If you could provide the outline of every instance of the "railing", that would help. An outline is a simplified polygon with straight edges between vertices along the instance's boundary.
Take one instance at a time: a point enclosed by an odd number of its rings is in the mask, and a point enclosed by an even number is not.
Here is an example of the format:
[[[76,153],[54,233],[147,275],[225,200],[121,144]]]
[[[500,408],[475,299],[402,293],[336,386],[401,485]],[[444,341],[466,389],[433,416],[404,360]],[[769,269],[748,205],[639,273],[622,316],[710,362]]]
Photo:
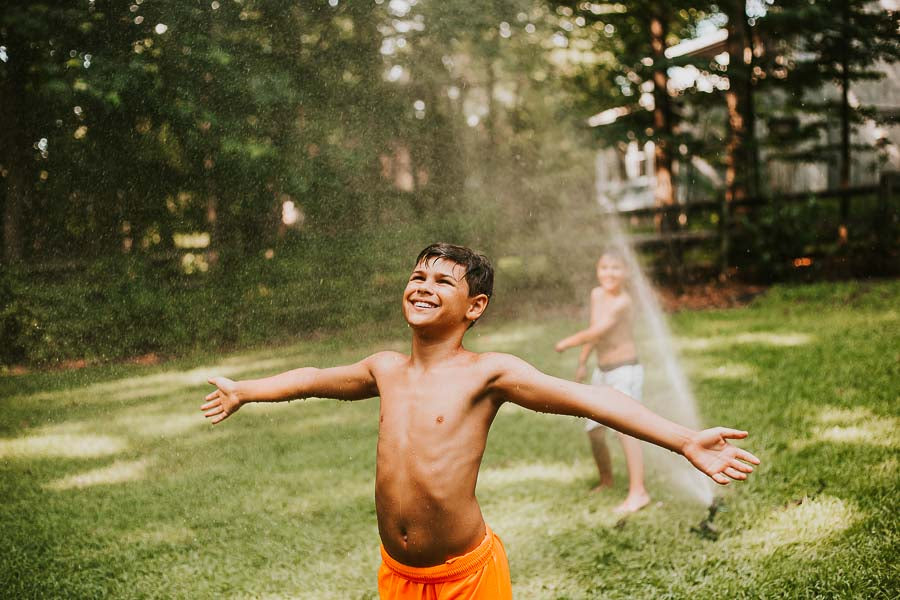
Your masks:
[[[648,207],[617,211],[617,215],[630,225],[630,241],[636,248],[651,251],[667,248],[670,255],[674,247],[679,256],[675,260],[680,260],[682,251],[691,246],[704,245],[714,246],[718,259],[717,265],[720,275],[725,275],[729,268],[728,256],[734,237],[739,234],[740,224],[752,221],[754,212],[761,208],[808,201],[838,201],[835,212],[836,223],[833,241],[846,241],[848,223],[855,217],[853,207],[856,202],[866,199],[875,201],[867,227],[878,227],[899,217],[895,203],[896,190],[900,185],[900,172],[884,172],[878,184],[811,192],[788,193],[767,197],[744,198],[726,203],[725,198],[700,200],[682,204]],[[849,235],[853,236],[855,231],[851,228]]]

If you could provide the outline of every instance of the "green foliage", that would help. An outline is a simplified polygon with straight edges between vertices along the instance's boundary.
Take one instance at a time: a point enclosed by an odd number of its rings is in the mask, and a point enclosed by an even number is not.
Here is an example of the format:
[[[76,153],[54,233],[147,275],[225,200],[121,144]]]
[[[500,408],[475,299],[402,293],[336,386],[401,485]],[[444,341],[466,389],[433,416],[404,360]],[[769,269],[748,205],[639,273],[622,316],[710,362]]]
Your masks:
[[[0,347],[0,365],[20,363],[32,358],[28,355],[36,348],[41,346],[41,339],[33,311],[29,302],[23,291],[25,287],[24,278],[12,270],[2,270],[0,274],[0,340],[4,340]]]
[[[851,233],[849,243],[840,244],[835,233],[840,221],[840,198],[818,198],[811,196],[803,201],[778,202],[777,197],[761,206],[749,208],[736,216],[732,264],[737,266],[742,277],[762,282],[802,280],[810,281],[825,277],[837,278],[855,276],[869,277],[892,276],[896,274],[898,223],[884,214],[884,208],[877,198],[861,196],[854,198],[849,225]]]
[[[761,281],[775,281],[795,277],[800,273],[806,276],[812,276],[818,273],[820,268],[818,260],[814,260],[812,265],[801,271],[792,262],[796,259],[820,253],[822,239],[833,240],[837,224],[834,205],[811,198],[803,202],[770,202],[750,212],[740,215],[738,229],[736,233],[735,254],[731,259],[733,264],[743,271],[745,276]]]
[[[834,162],[840,154],[842,143],[848,144],[854,152],[873,148],[855,145],[848,138],[834,141],[836,131],[846,124],[848,133],[867,120],[878,122],[891,119],[888,115],[880,115],[869,106],[850,105],[841,95],[860,83],[882,79],[886,74],[875,65],[896,63],[900,58],[900,45],[896,43],[897,12],[863,0],[792,0],[775,4],[766,18],[760,20],[761,35],[770,40],[771,55],[781,61],[780,65],[769,65],[776,76],[771,78],[766,87],[783,93],[783,103],[772,109],[772,118],[779,123],[797,121],[783,133],[773,132],[766,141],[777,158],[805,162]],[[837,93],[828,92],[832,85]]]

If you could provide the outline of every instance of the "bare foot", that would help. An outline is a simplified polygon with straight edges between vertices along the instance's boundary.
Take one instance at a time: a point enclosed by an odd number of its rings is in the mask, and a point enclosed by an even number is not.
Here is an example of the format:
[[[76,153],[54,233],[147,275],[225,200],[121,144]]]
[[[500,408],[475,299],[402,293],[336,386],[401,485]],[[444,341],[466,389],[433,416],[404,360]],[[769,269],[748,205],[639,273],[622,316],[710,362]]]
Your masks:
[[[604,482],[602,481],[599,483],[590,490],[591,493],[596,493],[601,492],[605,490],[610,489],[614,486],[612,482]]]
[[[617,514],[623,515],[636,512],[648,505],[651,502],[648,494],[644,493],[640,494],[630,495],[613,511]]]

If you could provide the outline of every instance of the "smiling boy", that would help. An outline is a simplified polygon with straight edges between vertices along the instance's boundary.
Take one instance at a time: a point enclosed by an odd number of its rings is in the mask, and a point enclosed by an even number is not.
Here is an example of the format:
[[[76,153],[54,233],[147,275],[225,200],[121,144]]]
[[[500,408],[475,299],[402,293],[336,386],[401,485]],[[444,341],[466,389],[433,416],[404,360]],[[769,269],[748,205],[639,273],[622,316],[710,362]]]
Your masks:
[[[624,256],[617,250],[609,249],[603,252],[597,264],[596,273],[599,285],[590,292],[590,322],[588,327],[558,342],[555,350],[562,351],[577,346],[582,346],[575,378],[579,383],[586,377],[587,361],[592,352],[596,351],[597,364],[591,379],[591,384],[611,386],[636,400],[641,399],[644,374],[642,365],[639,363],[633,333],[633,301],[625,286],[626,270]],[[619,438],[624,451],[629,479],[628,495],[614,511],[622,514],[634,512],[649,504],[650,498],[644,486],[642,449],[639,440],[619,432]],[[606,429],[601,423],[588,419],[585,426],[599,475],[599,483],[593,490],[598,491],[613,486],[612,464],[605,439]]]
[[[722,428],[696,432],[660,417],[613,388],[588,386],[546,375],[520,359],[507,354],[470,352],[461,345],[465,331],[483,315],[492,294],[493,270],[488,260],[466,247],[435,243],[421,251],[403,295],[402,312],[412,331],[412,353],[380,352],[351,365],[323,369],[301,368],[263,379],[236,382],[220,376],[209,379],[216,387],[201,408],[215,425],[249,402],[281,401],[312,396],[356,401],[377,396],[381,398],[376,464],[375,504],[383,561],[377,577],[381,598],[445,598],[504,599],[512,597],[507,559],[502,543],[484,522],[474,491],[490,425],[504,401],[536,411],[586,417],[679,453],[720,484],[745,479],[759,461],[752,454],[728,444],[727,439],[746,437],[746,432]]]

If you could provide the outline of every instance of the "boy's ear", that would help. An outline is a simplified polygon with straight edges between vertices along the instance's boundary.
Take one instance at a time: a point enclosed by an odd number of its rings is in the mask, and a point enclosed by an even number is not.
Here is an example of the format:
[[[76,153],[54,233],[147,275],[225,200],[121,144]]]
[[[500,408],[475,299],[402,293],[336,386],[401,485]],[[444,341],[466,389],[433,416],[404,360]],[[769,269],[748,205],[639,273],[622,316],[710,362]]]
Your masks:
[[[479,294],[469,299],[469,306],[465,315],[467,320],[474,321],[481,317],[481,316],[486,309],[489,301],[488,295],[483,294]]]

